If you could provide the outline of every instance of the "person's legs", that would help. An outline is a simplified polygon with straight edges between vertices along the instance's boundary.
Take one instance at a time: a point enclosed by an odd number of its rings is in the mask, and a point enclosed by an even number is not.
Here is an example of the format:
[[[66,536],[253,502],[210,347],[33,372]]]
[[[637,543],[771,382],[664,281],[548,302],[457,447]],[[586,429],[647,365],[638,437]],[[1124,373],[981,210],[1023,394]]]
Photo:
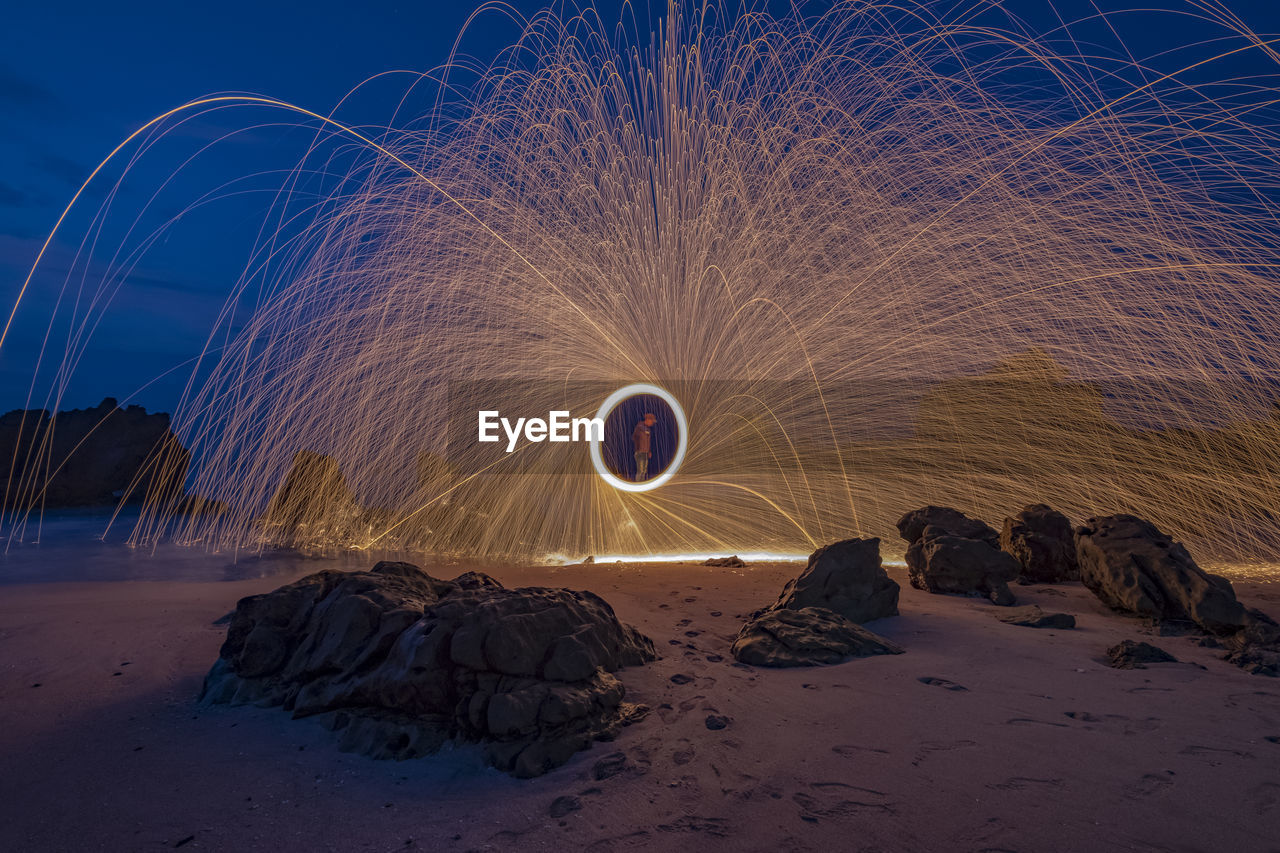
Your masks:
[[[635,480],[640,481],[647,479],[647,470],[649,458],[649,453],[642,452],[635,453],[637,475]]]

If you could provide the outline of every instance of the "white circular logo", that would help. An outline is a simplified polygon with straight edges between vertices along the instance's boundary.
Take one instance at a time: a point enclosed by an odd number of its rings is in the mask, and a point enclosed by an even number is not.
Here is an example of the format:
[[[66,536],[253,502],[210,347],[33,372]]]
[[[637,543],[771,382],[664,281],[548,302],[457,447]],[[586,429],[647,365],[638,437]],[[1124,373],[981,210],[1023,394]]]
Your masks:
[[[623,479],[610,472],[604,463],[599,439],[592,437],[589,449],[593,465],[601,478],[617,489],[630,492],[641,492],[653,490],[669,481],[680,467],[686,453],[688,440],[688,429],[685,414],[677,400],[666,390],[652,384],[639,383],[622,387],[605,399],[596,415],[603,423],[616,407],[625,400],[635,396],[645,394],[659,397],[668,404],[675,416],[677,429],[677,449],[671,461],[662,473],[653,479],[640,482],[631,482]]]

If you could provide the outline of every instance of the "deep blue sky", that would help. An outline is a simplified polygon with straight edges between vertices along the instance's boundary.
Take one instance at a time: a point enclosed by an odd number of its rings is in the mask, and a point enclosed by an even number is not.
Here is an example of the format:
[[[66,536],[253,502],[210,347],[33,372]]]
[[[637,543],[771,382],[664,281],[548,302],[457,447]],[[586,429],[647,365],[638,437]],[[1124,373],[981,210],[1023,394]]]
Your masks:
[[[0,299],[5,316],[44,237],[74,190],[105,153],[151,117],[191,99],[214,92],[255,92],[325,112],[354,86],[374,74],[392,69],[428,70],[444,62],[473,5],[465,3],[390,2],[222,3],[124,2],[15,2],[6,5],[0,37]],[[64,403],[87,406],[108,395],[168,410],[181,390],[180,370],[139,392],[141,386],[197,353],[226,292],[242,270],[274,184],[266,173],[244,186],[259,191],[218,201],[184,217],[141,261],[101,326]],[[237,176],[293,167],[310,132],[262,127],[219,146],[180,176],[143,221],[150,229],[195,199]],[[31,383],[33,360],[49,318],[53,290],[61,286],[71,254],[110,185],[105,183],[90,194],[82,216],[72,219],[35,280],[0,359],[0,411],[22,406]],[[229,130],[284,118],[261,111],[244,111],[199,119],[149,155],[123,185],[112,209],[112,227],[126,227],[178,161]],[[1144,13],[1123,18],[1121,35],[1138,57],[1203,37],[1203,31],[1171,16]],[[517,36],[517,27],[501,14],[487,13],[468,33],[461,52],[486,61]],[[353,125],[387,124],[404,84],[391,81],[350,104],[340,116]],[[1229,6],[1260,34],[1280,32],[1280,4],[1273,0],[1230,0]],[[1056,12],[1045,0],[1012,0],[1005,4],[1037,31],[1057,26]],[[1242,57],[1215,76],[1272,71],[1262,62]],[[666,6],[662,0],[639,0],[641,22],[652,23]],[[1068,20],[1088,12],[1085,1],[1064,0],[1055,7]],[[1098,0],[1104,10],[1141,5],[1176,5],[1176,0],[1117,4]],[[621,2],[597,3],[605,20],[617,20]],[[530,16],[546,3],[510,0],[513,7]]]

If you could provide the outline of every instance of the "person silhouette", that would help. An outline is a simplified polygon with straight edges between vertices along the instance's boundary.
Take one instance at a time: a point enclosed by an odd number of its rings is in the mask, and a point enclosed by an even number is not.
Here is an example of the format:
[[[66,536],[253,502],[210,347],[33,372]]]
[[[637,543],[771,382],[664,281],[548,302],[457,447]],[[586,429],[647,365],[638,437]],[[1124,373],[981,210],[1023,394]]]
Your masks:
[[[656,416],[651,413],[646,413],[638,423],[633,431],[634,456],[636,461],[636,482],[644,481],[648,476],[648,466],[651,448],[651,429],[656,423]]]

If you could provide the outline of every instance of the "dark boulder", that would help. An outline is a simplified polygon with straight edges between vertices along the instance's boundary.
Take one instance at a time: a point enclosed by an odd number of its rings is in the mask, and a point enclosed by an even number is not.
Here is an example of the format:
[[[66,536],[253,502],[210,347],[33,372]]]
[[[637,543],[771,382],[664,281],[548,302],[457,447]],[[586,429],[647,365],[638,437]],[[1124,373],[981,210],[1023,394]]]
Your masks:
[[[921,539],[926,528],[932,526],[940,532],[963,538],[980,540],[994,547],[999,546],[999,534],[987,524],[979,520],[969,518],[956,509],[931,505],[905,513],[896,525],[902,538],[909,543],[914,543]]]
[[[1239,632],[1248,622],[1245,608],[1237,600],[1229,581],[1199,568],[1182,544],[1174,541],[1149,522],[1131,515],[1115,515],[1088,519],[1076,532],[1077,552],[1083,584],[1110,608],[1150,619],[1158,623],[1191,623],[1212,634],[1221,636]]]
[[[736,555],[719,558],[709,558],[704,561],[703,565],[711,567],[717,567],[740,568],[745,567],[746,563]]]
[[[1026,506],[1014,516],[1005,518],[999,541],[1001,549],[1015,558],[1021,566],[1018,581],[1026,583],[1053,583],[1078,580],[1080,575],[1073,530],[1066,516],[1042,504]]]
[[[266,594],[240,600],[218,660],[206,678],[202,700],[206,702],[282,706],[298,717],[318,714],[339,734],[341,747],[379,758],[408,758],[431,754],[449,740],[482,742],[493,765],[522,777],[544,774],[596,739],[607,739],[642,711],[623,701],[624,687],[610,672],[656,659],[651,641],[617,619],[608,604],[592,593],[550,588],[506,589],[485,574],[470,572],[452,581],[437,580],[411,564],[382,562],[367,572],[320,572]]]
[[[1148,643],[1129,640],[1125,640],[1120,643],[1107,649],[1109,664],[1112,668],[1126,669],[1145,668],[1146,664],[1153,663],[1178,662],[1175,657],[1161,649]]]
[[[737,660],[746,664],[773,667],[786,667],[834,664],[856,657],[902,653],[903,649],[890,641],[873,633],[830,610],[816,607],[805,607],[797,610],[785,609],[769,610],[748,621],[741,629],[732,647],[732,653]]]
[[[1253,674],[1280,677],[1280,628],[1275,621],[1261,611],[1251,609],[1247,614],[1247,624],[1242,630],[1222,640],[1220,645],[1226,649],[1225,660]]]
[[[843,540],[820,548],[810,555],[806,568],[798,577],[788,581],[778,600],[770,609],[797,610],[808,607],[819,607],[831,610],[858,624],[897,614],[900,587],[883,569],[879,548],[879,538]]]
[[[1035,605],[1012,608],[996,613],[996,617],[999,621],[1014,625],[1035,628],[1060,629],[1071,629],[1075,627],[1075,619],[1073,615],[1062,613],[1046,613],[1039,607]]]
[[[911,586],[931,592],[983,596],[1002,606],[1012,605],[1015,599],[1007,584],[1017,577],[1020,567],[1017,561],[999,548],[999,535],[985,523],[967,517],[955,509],[930,506],[904,514],[897,527],[909,546],[905,556]]]

